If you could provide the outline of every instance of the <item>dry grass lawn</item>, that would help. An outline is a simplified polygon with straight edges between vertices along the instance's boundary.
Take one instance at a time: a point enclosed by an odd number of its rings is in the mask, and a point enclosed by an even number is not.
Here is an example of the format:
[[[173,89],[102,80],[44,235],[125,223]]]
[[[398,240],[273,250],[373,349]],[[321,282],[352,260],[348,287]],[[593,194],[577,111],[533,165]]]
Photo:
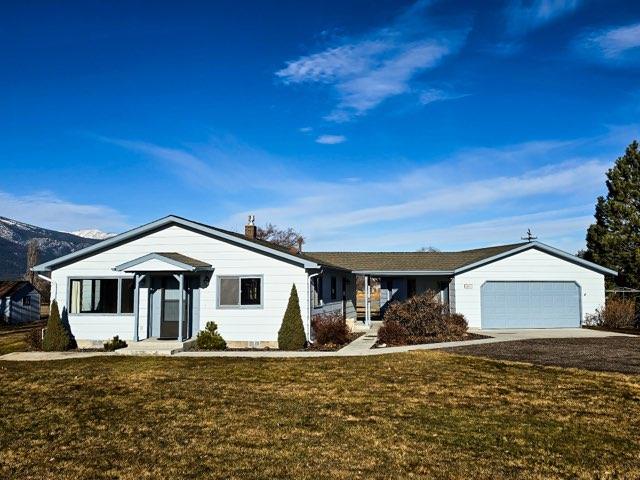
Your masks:
[[[136,479],[141,478],[499,478],[640,478],[640,377],[528,365],[461,356],[440,352],[415,353],[363,358],[289,359],[98,358],[40,363],[0,362],[0,478]]]

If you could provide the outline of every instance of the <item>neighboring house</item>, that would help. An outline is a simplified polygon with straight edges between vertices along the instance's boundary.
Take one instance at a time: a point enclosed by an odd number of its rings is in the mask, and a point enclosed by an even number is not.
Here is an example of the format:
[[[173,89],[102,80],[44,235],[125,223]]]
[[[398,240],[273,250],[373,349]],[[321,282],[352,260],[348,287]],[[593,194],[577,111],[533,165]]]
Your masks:
[[[0,281],[0,322],[15,324],[40,321],[40,294],[36,288],[28,281],[17,281]]]
[[[52,297],[68,311],[71,328],[77,340],[104,340],[117,335],[127,340],[137,341],[151,337],[184,340],[194,337],[209,321],[215,321],[230,347],[277,347],[277,337],[292,285],[296,285],[305,330],[311,338],[311,320],[314,315],[333,312],[355,321],[356,275],[363,275],[368,293],[371,276],[381,278],[386,302],[430,289],[439,292],[440,298],[450,304],[452,310],[464,314],[472,327],[498,328],[579,326],[584,316],[604,304],[604,275],[614,272],[566,253],[536,242],[457,252],[372,253],[358,252],[299,252],[256,239],[256,226],[246,225],[244,235],[174,216],[169,216],[33,268],[39,272],[51,272]],[[371,321],[369,307],[365,322]]]

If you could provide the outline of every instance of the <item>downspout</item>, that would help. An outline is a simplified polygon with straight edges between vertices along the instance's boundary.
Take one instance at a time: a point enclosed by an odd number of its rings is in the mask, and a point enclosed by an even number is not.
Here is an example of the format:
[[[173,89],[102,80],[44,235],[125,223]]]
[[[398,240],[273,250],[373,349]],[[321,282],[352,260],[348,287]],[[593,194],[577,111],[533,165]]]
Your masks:
[[[312,312],[313,304],[312,306],[311,284],[312,278],[317,276],[321,274],[321,271],[316,273],[308,275],[308,313],[307,324],[308,340],[311,344],[311,321]]]

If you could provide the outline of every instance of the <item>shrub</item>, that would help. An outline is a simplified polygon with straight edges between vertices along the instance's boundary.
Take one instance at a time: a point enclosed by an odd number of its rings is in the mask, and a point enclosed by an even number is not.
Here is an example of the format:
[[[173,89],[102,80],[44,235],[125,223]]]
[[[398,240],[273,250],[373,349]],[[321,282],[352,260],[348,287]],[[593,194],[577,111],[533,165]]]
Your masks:
[[[381,329],[386,340],[379,339],[383,343],[399,345],[405,338],[404,343],[424,343],[434,341],[445,341],[461,339],[467,331],[468,326],[465,317],[459,314],[450,313],[448,305],[440,302],[435,291],[428,291],[401,302],[391,303],[386,310],[384,316],[384,323]]]
[[[44,351],[63,351],[68,350],[74,347],[75,342],[68,327],[68,322],[65,323],[61,318],[59,312],[57,303],[54,299],[51,305],[49,319],[48,318],[45,334],[42,343],[42,347]]]
[[[280,350],[299,350],[305,347],[306,341],[306,336],[302,320],[300,309],[298,296],[295,284],[292,287],[288,304],[283,319],[281,327],[278,333],[278,345]]]
[[[379,342],[390,346],[405,345],[409,342],[409,333],[406,328],[397,321],[392,320],[390,321],[385,321],[378,331],[378,338]]]
[[[118,349],[124,348],[128,347],[126,341],[122,340],[116,335],[109,341],[105,343],[104,344],[104,350],[112,352]]]
[[[226,342],[217,330],[217,324],[212,321],[208,321],[205,327],[205,330],[198,332],[196,340],[196,348],[203,350],[225,350],[227,346]]]
[[[26,334],[26,342],[30,350],[38,351],[42,350],[43,338],[43,328],[35,328],[31,330]]]
[[[634,299],[624,299],[612,297],[606,301],[605,306],[596,310],[596,314],[587,315],[584,323],[588,326],[594,326],[613,329],[635,328],[636,324],[636,307]]]
[[[351,338],[350,330],[342,314],[338,313],[330,313],[315,316],[312,321],[312,327],[315,334],[315,341],[320,345],[325,345],[329,344],[338,345],[343,345],[349,342]]]

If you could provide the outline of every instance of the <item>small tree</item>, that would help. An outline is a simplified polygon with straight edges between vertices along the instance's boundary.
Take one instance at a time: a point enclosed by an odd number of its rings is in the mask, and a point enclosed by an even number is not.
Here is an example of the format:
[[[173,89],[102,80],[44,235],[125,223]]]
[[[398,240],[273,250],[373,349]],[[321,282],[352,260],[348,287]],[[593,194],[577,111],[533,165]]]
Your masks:
[[[217,330],[216,322],[210,321],[206,325],[205,330],[199,332],[197,336],[196,343],[197,348],[203,350],[225,350],[227,346],[225,341]]]
[[[60,315],[57,303],[54,299],[51,304],[50,313],[46,328],[46,331],[43,340],[42,345],[43,351],[64,351],[73,348],[73,338],[70,331],[65,325],[60,316]]]
[[[278,333],[278,345],[280,350],[299,350],[305,347],[306,341],[306,336],[302,320],[297,290],[294,283],[292,287],[287,308],[284,315],[281,327]]]

